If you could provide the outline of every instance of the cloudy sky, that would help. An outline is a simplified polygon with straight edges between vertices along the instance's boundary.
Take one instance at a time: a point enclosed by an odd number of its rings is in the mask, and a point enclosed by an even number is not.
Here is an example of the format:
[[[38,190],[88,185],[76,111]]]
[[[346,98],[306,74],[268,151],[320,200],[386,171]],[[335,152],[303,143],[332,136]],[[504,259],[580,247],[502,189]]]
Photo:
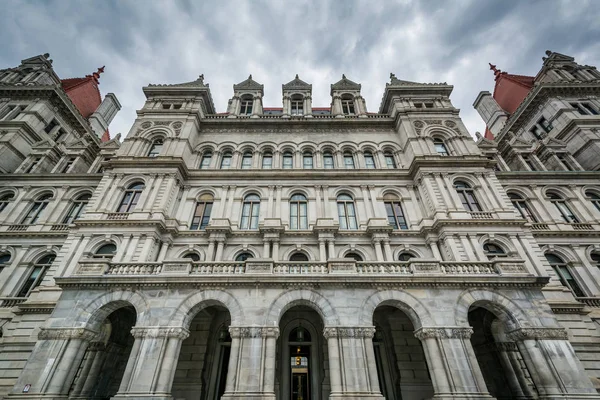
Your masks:
[[[281,106],[281,84],[290,81],[297,72],[301,79],[313,84],[313,106],[330,106],[329,85],[340,79],[342,74],[362,85],[362,92],[370,112],[377,112],[390,71],[402,79],[421,82],[447,82],[454,85],[453,100],[472,135],[485,127],[471,106],[480,90],[493,90],[493,76],[487,63],[491,62],[511,73],[533,75],[539,70],[544,51],[548,49],[573,56],[581,63],[600,66],[600,2],[591,0],[487,1],[482,0],[426,1],[341,0],[323,1],[288,0],[270,1],[185,0],[179,1],[128,0],[78,1],[1,0],[0,5],[0,68],[18,65],[21,59],[49,52],[60,78],[81,77],[106,64],[100,87],[103,93],[114,92],[124,107],[111,125],[111,132],[127,134],[144,99],[141,87],[149,83],[179,83],[195,80],[200,73],[210,85],[217,112],[224,112],[232,92],[232,84],[242,81],[251,73],[255,80],[265,85],[265,106]]]

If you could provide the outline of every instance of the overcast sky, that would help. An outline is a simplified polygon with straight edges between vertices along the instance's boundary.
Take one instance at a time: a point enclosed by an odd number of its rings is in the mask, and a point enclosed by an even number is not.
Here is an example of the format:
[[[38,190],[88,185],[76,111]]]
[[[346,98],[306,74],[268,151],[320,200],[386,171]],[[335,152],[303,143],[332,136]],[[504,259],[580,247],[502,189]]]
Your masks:
[[[539,69],[546,49],[574,56],[579,63],[600,66],[600,2],[589,0],[492,1],[476,0],[452,1],[357,1],[345,0],[323,1],[286,0],[274,1],[154,1],[150,0],[128,1],[37,1],[0,0],[0,68],[19,65],[19,60],[49,52],[60,78],[81,77],[106,64],[100,87],[102,93],[115,92],[123,107],[111,125],[110,132],[127,134],[144,99],[141,87],[150,83],[179,83],[195,80],[201,73],[210,85],[217,112],[224,112],[233,91],[232,85],[246,79],[250,72],[256,81],[265,85],[264,106],[281,107],[281,84],[292,80],[295,74],[313,86],[313,106],[330,106],[329,85],[339,80],[343,72],[351,80],[360,83],[370,112],[377,112],[390,71],[400,79],[421,82],[446,82],[455,86],[451,98],[472,135],[485,127],[471,105],[481,90],[493,90],[493,77],[488,61],[511,73],[533,76]]]

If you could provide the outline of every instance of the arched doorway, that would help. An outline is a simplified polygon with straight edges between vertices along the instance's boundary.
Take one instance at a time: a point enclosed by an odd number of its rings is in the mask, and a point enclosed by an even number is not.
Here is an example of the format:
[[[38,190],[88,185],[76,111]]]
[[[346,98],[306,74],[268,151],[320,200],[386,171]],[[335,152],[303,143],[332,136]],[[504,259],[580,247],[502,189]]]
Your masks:
[[[421,342],[414,335],[414,327],[408,316],[398,308],[386,305],[377,307],[374,313],[373,322],[376,328],[373,344],[380,388],[383,396],[387,399],[418,400],[433,397],[434,391]]]
[[[172,394],[175,399],[198,400],[216,400],[221,398],[225,390],[231,345],[231,338],[229,334],[229,327],[231,319],[229,312],[224,306],[210,306],[197,313],[191,321],[189,327],[190,335],[182,343],[172,388]]]
[[[310,307],[304,306],[296,306],[289,309],[282,317],[280,323],[280,335],[277,342],[278,354],[276,369],[276,390],[280,399],[301,400],[327,400],[330,394],[329,373],[325,367],[328,363],[327,352],[327,344],[323,337],[323,323],[318,313]]]
[[[134,341],[131,331],[136,322],[136,310],[131,306],[125,306],[114,311],[106,317],[101,327],[101,336],[98,341],[90,343],[76,374],[73,384],[69,392],[69,399],[82,399],[107,400],[115,395],[118,391]]]
[[[496,314],[482,307],[472,306],[469,311],[468,316],[469,323],[473,329],[473,333],[470,339],[479,365],[481,369],[489,393],[498,400],[521,399],[537,399],[537,390],[516,343],[510,340],[506,336],[503,322],[498,318]]]

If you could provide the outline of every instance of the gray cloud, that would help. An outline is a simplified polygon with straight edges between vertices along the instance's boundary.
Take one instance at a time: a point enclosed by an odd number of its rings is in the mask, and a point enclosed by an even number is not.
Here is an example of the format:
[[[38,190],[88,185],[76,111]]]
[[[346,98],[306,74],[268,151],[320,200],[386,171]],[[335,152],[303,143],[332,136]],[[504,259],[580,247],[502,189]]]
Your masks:
[[[100,87],[103,93],[115,92],[124,107],[111,126],[111,133],[128,132],[144,99],[141,87],[149,83],[177,83],[193,80],[202,72],[210,84],[217,111],[225,111],[234,84],[250,75],[265,85],[265,106],[281,106],[281,84],[290,81],[297,72],[303,80],[313,84],[313,105],[330,106],[329,85],[340,79],[342,73],[361,84],[370,111],[377,111],[390,71],[402,79],[425,82],[447,82],[456,86],[452,98],[471,134],[485,127],[471,105],[480,90],[493,90],[493,76],[486,63],[491,62],[512,74],[534,74],[539,70],[544,51],[549,49],[574,56],[579,63],[600,65],[600,13],[596,3],[589,0],[565,1],[408,1],[384,2],[362,1],[231,1],[90,1],[24,1],[4,0],[0,20],[0,36],[4,38],[0,54],[0,67],[17,66],[19,59],[50,51],[57,73],[63,78],[83,76],[106,64]]]

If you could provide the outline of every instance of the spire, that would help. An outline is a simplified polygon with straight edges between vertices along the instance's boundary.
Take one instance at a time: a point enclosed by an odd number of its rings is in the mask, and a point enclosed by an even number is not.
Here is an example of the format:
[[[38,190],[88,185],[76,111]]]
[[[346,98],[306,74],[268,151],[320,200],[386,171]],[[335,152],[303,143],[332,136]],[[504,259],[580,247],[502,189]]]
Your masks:
[[[92,77],[95,83],[98,84],[99,84],[99,80],[100,74],[104,72],[105,66],[101,66],[103,67],[98,68],[96,73],[95,71],[91,76],[89,75],[85,76],[88,77]]]
[[[490,63],[489,62],[490,70],[492,70],[493,71],[496,78],[497,80],[498,76],[503,72],[495,67],[497,66]]]

